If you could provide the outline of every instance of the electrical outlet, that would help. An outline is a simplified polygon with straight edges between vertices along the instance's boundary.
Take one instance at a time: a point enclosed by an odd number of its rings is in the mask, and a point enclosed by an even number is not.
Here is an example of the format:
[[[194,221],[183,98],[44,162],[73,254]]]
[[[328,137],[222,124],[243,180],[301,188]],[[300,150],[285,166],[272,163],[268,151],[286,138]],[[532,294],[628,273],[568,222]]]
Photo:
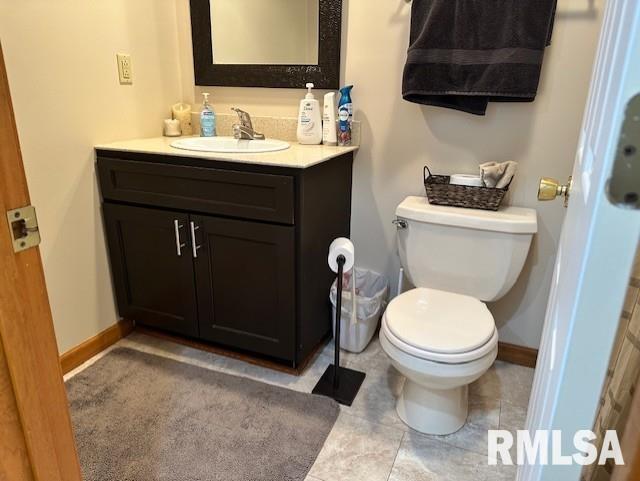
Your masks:
[[[132,84],[133,80],[131,63],[131,59],[129,54],[117,54],[118,71],[120,84]]]

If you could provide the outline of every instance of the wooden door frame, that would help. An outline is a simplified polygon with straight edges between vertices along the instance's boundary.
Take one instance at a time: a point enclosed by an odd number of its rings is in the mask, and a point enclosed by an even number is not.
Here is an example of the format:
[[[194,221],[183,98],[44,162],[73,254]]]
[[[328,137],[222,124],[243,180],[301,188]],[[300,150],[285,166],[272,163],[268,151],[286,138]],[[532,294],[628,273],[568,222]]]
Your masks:
[[[17,253],[13,252],[6,215],[7,210],[29,205],[30,201],[21,154],[2,49],[0,44],[0,343],[0,425],[2,432],[0,439],[0,477],[14,481],[30,480],[45,481],[78,481],[82,479],[72,430],[69,412],[39,249],[33,248]]]

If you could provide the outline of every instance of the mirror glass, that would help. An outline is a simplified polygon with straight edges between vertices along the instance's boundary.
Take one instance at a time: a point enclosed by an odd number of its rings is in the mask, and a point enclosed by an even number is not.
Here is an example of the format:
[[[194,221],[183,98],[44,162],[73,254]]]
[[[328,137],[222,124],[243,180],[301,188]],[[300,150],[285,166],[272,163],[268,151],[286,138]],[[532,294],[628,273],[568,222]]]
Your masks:
[[[319,0],[211,0],[210,5],[213,64],[313,65],[318,64],[319,15]]]

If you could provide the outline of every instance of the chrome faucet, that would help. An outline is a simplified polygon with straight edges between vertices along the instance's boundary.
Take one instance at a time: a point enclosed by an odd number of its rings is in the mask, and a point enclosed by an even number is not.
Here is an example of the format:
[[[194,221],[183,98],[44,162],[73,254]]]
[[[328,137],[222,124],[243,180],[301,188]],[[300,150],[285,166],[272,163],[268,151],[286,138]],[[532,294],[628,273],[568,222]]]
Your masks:
[[[239,117],[239,123],[233,125],[234,136],[236,139],[249,140],[265,140],[265,135],[261,133],[257,132],[253,128],[250,114],[238,108],[232,108],[231,110],[236,112]]]

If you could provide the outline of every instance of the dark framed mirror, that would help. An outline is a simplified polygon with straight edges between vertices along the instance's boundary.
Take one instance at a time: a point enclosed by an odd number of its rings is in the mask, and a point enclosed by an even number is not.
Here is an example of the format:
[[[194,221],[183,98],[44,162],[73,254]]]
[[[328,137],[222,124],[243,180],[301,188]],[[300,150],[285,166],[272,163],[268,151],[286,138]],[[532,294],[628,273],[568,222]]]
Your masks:
[[[196,85],[213,86],[267,87],[286,88],[303,88],[307,82],[313,82],[318,89],[339,89],[342,6],[342,0],[190,0],[191,21],[195,79]]]

